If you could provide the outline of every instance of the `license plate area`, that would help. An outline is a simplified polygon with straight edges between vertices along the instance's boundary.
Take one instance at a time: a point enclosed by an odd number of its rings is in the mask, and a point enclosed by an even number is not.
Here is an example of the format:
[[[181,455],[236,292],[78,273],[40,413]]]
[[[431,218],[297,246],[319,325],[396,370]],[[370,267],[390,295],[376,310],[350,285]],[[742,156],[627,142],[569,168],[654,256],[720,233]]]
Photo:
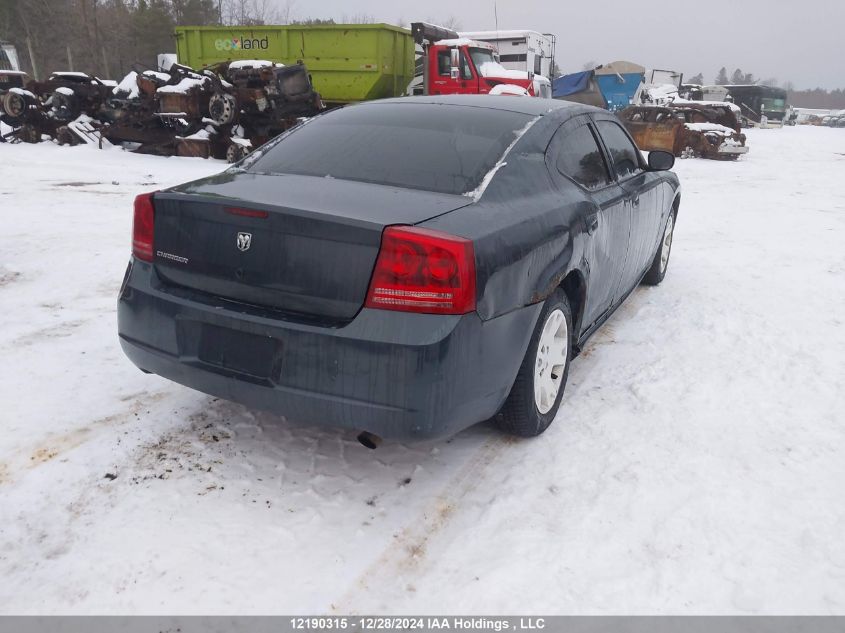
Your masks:
[[[281,372],[282,344],[278,339],[206,323],[188,322],[182,321],[179,328],[180,348],[181,355],[187,362],[191,362],[214,369],[219,373],[238,376],[258,382],[276,382]]]

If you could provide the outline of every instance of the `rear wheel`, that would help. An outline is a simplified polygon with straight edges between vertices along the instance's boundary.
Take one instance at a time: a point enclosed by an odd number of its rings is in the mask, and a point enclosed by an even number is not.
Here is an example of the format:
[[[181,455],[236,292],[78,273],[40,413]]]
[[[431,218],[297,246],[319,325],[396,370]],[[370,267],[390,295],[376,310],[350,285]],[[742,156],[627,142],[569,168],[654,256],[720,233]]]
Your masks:
[[[643,283],[647,285],[658,285],[664,279],[668,266],[669,258],[671,251],[675,221],[675,213],[674,209],[670,213],[667,222],[660,244],[654,259],[650,268],[643,279]]]
[[[510,394],[502,409],[494,419],[495,425],[504,432],[523,437],[533,437],[541,434],[550,426],[560,406],[568,374],[573,339],[571,309],[565,293],[559,288],[545,303]]]

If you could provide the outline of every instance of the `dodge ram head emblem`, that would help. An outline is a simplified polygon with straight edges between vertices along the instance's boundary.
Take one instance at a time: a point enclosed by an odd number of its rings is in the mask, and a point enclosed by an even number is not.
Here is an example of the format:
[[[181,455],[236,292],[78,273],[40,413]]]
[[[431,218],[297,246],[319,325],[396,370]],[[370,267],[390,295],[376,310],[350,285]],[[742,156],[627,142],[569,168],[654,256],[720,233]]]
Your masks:
[[[239,232],[237,235],[237,246],[240,251],[246,251],[250,248],[251,244],[251,240],[252,236],[251,233]]]

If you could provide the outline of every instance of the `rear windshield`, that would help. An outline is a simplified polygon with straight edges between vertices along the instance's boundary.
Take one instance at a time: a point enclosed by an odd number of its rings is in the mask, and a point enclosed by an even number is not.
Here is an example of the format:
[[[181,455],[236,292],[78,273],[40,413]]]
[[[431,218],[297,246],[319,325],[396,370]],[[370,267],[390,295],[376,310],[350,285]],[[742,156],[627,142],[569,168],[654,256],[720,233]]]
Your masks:
[[[248,159],[240,166],[250,172],[276,174],[293,174],[343,179],[460,195],[475,190],[532,118],[526,114],[483,108],[432,104],[394,103],[351,106],[321,116],[286,135],[252,161]]]

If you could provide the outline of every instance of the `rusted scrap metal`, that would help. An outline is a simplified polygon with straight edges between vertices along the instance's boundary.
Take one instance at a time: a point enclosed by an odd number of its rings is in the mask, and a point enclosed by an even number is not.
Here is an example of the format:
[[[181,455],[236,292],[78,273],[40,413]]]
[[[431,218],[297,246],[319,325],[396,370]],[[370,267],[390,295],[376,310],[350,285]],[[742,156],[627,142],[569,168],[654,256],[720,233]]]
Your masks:
[[[290,66],[255,60],[220,64],[198,72],[175,63],[167,72],[135,70],[117,85],[80,73],[53,73],[46,82],[29,82],[24,86],[13,86],[0,93],[0,118],[12,127],[16,139],[37,143],[45,134],[62,144],[99,141],[122,144],[133,151],[145,153],[223,158],[233,162],[241,159],[251,150],[296,124],[299,118],[315,115],[324,108],[320,95],[314,90],[305,66],[299,63]]]
[[[219,158],[234,162],[244,157],[249,151],[297,123],[297,117],[315,115],[324,107],[318,93],[314,91],[307,71],[302,64],[287,66],[258,61],[243,61],[232,64],[224,63],[196,72],[184,66],[174,65],[168,73],[148,71],[136,74],[136,88],[119,102],[114,98],[109,102],[111,106],[109,125],[103,128],[103,136],[113,142],[127,142],[139,145],[135,151],[159,154]]]
[[[721,160],[734,160],[748,151],[746,137],[741,131],[739,120],[729,105],[713,104],[671,103],[663,105],[642,105],[630,106],[619,112],[619,117],[640,148],[647,151],[661,150],[670,152],[679,157],[697,157]]]
[[[147,70],[130,72],[117,86],[97,117],[104,125],[99,129],[102,137],[112,143],[120,143],[131,144],[133,151],[162,155],[172,155],[175,151],[175,131],[166,125],[158,115],[159,102],[157,96],[158,89],[166,85],[178,83],[179,77],[173,74]]]
[[[79,137],[68,127],[70,123],[100,110],[112,88],[112,84],[82,73],[54,72],[46,81],[25,81],[25,87],[16,86],[8,89],[0,100],[0,119],[12,128],[11,137],[24,142],[39,143],[45,135],[56,140],[61,144],[74,144],[86,140]]]
[[[30,81],[27,85],[27,90],[37,95],[49,112],[50,118],[61,123],[67,123],[84,114],[96,113],[110,95],[114,86],[112,82],[105,82],[99,79],[80,72],[55,72],[44,82]]]
[[[12,128],[12,131],[4,136],[15,137],[17,129],[30,121],[34,122],[40,117],[41,105],[36,95],[24,89],[29,80],[27,75],[20,71],[0,70],[0,121]]]
[[[0,98],[0,120],[13,130],[5,136],[12,139],[30,143],[40,142],[43,133],[54,132],[57,126],[46,114],[43,105],[36,95],[27,89],[15,86],[7,90]]]
[[[202,120],[207,112],[209,100],[212,94],[212,79],[206,74],[197,73],[189,68],[174,64],[171,70],[171,81],[157,89],[156,96],[158,103],[157,115],[167,127],[171,127],[177,135],[190,135],[199,130],[203,124]]]
[[[323,107],[319,94],[315,92],[304,64],[285,66],[258,60],[253,61],[227,62],[208,68],[215,80],[216,91],[210,102],[209,117],[219,125],[233,124],[244,120],[256,127],[278,127],[286,118],[315,115]]]

